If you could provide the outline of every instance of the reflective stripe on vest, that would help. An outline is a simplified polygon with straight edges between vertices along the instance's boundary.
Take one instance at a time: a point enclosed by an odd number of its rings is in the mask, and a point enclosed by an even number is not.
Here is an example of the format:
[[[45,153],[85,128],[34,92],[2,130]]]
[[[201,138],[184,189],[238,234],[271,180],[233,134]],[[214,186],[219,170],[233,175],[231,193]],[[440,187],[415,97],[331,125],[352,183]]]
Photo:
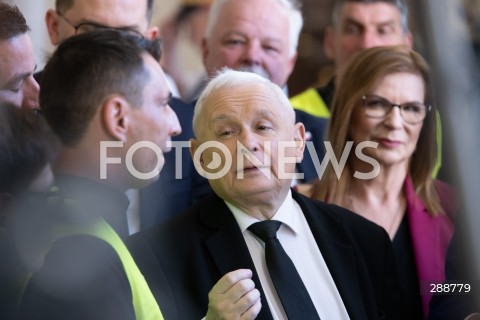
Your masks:
[[[124,243],[111,226],[104,220],[99,218],[93,227],[89,228],[85,228],[72,226],[70,227],[62,226],[56,233],[57,237],[80,234],[90,235],[105,241],[114,249],[121,261],[129,282],[131,290],[136,320],[163,320],[163,316],[157,303],[147,284],[146,280],[138,268],[131,255]]]

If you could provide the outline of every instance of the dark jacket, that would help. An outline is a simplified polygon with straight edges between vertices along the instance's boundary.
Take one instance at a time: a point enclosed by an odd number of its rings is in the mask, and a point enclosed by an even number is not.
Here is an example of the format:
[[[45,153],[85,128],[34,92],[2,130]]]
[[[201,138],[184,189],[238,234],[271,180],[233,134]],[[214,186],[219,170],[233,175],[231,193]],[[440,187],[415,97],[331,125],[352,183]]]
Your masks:
[[[257,319],[273,319],[257,274],[242,234],[235,219],[223,200],[216,195],[212,195],[170,221],[127,238],[127,245],[157,300],[166,319],[200,319],[206,315],[208,307],[208,293],[219,279],[228,272],[242,268],[253,270],[253,280],[260,291],[263,306]],[[309,199],[292,191],[294,199],[300,205],[320,250],[330,271],[351,319],[384,319],[401,318],[399,312],[398,286],[390,238],[383,229],[356,214],[342,208]],[[168,283],[159,274],[166,274]]]

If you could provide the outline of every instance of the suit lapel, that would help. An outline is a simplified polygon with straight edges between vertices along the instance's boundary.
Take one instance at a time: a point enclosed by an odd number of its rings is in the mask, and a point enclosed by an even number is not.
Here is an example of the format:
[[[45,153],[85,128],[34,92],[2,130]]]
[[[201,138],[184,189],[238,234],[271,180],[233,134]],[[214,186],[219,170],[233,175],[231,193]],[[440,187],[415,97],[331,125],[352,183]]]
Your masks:
[[[363,302],[359,297],[364,297],[360,287],[358,269],[354,255],[354,250],[350,243],[344,239],[346,234],[339,220],[327,212],[319,212],[320,208],[310,201],[304,201],[302,196],[295,192],[291,192],[294,198],[302,209],[315,239],[334,281],[349,315],[353,319],[367,319]]]
[[[261,298],[262,308],[257,318],[261,320],[269,320],[273,319],[269,310],[268,304],[265,298],[265,295],[243,236],[233,215],[223,201],[218,196],[213,195],[211,201],[206,201],[206,207],[200,210],[200,221],[210,227],[217,230],[210,237],[205,240],[206,246],[221,276],[229,272],[239,269],[249,269],[253,271],[252,279],[255,283],[255,287],[261,292]]]

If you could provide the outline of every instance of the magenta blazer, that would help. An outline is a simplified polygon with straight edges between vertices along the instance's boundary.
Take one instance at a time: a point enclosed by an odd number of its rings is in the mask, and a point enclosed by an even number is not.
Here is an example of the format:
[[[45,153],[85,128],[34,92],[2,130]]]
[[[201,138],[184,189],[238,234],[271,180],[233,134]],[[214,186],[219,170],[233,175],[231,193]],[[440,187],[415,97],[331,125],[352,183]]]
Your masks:
[[[454,220],[457,210],[457,205],[452,187],[438,180],[435,181],[435,186],[438,193],[442,207],[447,214],[433,217],[429,214],[422,201],[417,195],[415,191],[410,177],[408,176],[405,181],[403,189],[406,197],[407,205],[407,215],[416,265],[417,274],[420,287],[422,291],[421,295],[424,317],[427,318],[429,310],[429,303],[432,297],[428,283],[433,282],[443,282],[445,279],[445,263],[447,250],[454,231]]]

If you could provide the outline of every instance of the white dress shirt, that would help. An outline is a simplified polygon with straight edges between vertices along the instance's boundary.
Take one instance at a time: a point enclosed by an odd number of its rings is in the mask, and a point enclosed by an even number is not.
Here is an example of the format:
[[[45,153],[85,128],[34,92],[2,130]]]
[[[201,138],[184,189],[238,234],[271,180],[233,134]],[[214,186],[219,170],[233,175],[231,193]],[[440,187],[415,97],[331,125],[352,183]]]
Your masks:
[[[345,306],[325,262],[303,213],[299,205],[293,199],[290,190],[288,195],[272,219],[283,223],[277,232],[277,236],[284,249],[293,262],[306,288],[321,319],[349,319]],[[264,242],[247,229],[250,225],[259,221],[226,201],[226,204],[232,212],[241,230],[247,245],[264,291],[268,305],[274,319],[287,319],[286,315],[269,274],[265,259]]]
[[[138,189],[128,189],[125,193],[130,202],[129,206],[127,210],[127,219],[129,235],[131,235],[141,230],[140,213],[140,195]]]

